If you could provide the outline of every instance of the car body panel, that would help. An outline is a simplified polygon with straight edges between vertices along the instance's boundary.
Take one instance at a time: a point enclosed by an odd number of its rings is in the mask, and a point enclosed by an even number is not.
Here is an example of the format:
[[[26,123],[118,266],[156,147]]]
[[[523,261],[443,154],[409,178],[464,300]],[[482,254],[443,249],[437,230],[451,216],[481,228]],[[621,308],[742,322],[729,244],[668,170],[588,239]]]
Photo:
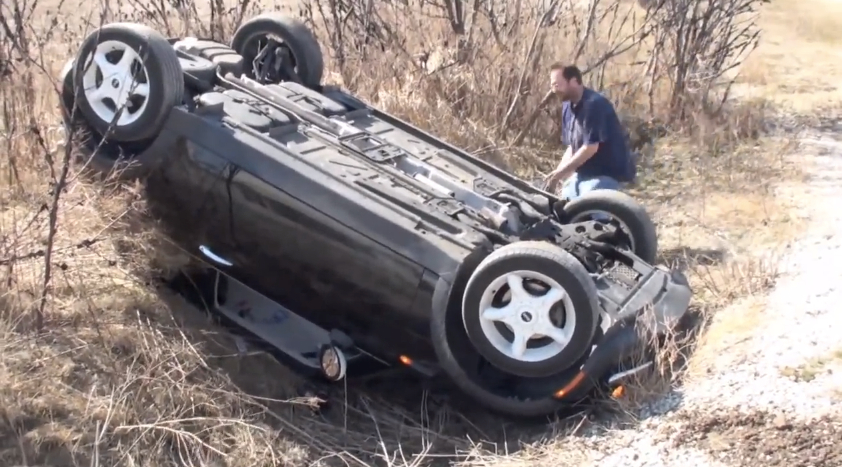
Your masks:
[[[426,323],[427,316],[412,317],[412,302],[423,271],[420,265],[389,250],[383,245],[341,224],[321,211],[239,168],[225,182],[228,208],[215,238],[222,253],[235,264],[226,272],[248,283],[271,298],[295,310],[307,310],[308,318],[326,328],[337,327],[352,335],[383,332],[382,325],[391,321],[384,313],[397,311],[399,315],[390,317],[404,323],[407,331],[419,328],[412,323]],[[400,342],[406,342],[411,336],[390,332]]]
[[[167,135],[161,137],[157,143],[166,140],[168,144],[157,145],[154,149],[167,155],[161,170],[154,171],[152,176],[148,177],[145,191],[148,205],[164,231],[176,244],[184,246],[186,250],[196,254],[198,245],[202,245],[207,232],[204,228],[207,224],[206,220],[214,215],[212,207],[207,204],[207,194],[218,183],[219,177],[229,163],[228,160],[201,146],[183,134],[171,137]]]

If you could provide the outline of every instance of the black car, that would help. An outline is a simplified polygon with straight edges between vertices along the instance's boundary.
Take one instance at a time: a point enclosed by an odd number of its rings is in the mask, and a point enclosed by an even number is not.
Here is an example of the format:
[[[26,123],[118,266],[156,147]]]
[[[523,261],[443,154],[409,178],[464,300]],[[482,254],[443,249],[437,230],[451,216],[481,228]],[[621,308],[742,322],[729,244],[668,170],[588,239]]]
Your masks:
[[[230,45],[196,38],[167,39],[144,25],[122,23],[106,25],[89,35],[63,73],[66,128],[84,133],[83,160],[90,170],[143,181],[148,203],[168,239],[198,260],[193,275],[208,308],[277,349],[289,365],[335,382],[374,362],[387,366],[407,366],[426,376],[444,376],[482,405],[502,413],[525,416],[547,415],[603,384],[612,384],[652,363],[634,361],[643,340],[671,329],[688,308],[692,292],[681,273],[653,266],[657,251],[656,229],[644,209],[627,194],[599,190],[572,201],[563,200],[358,99],[342,89],[321,84],[324,67],[320,47],[311,31],[296,19],[273,13],[252,18],[237,30]]]

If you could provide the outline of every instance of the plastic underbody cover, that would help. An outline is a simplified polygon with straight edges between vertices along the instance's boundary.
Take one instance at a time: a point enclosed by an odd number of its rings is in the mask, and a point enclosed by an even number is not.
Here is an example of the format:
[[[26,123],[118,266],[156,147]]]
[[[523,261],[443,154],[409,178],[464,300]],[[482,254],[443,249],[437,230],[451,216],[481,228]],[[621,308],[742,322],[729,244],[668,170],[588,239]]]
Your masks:
[[[509,203],[494,199],[493,195],[506,191],[516,191],[510,186],[498,184],[488,178],[486,172],[445,149],[438,148],[401,127],[385,120],[366,109],[353,111],[325,95],[291,82],[263,86],[249,79],[233,79],[260,97],[249,96],[239,90],[204,94],[200,99],[201,106],[222,105],[226,115],[258,131],[267,132],[270,128],[301,120],[312,124],[302,125],[291,131],[270,132],[273,140],[337,180],[352,183],[363,196],[376,197],[389,202],[396,211],[407,211],[428,219],[430,211],[446,215],[446,226],[437,220],[426,227],[458,236],[461,232],[474,229],[455,220],[458,214],[468,212],[488,227],[515,235],[521,227],[519,216]],[[291,118],[267,102],[275,102],[295,116]]]
[[[259,131],[267,131],[272,128],[293,122],[285,113],[249,95],[237,90],[227,90],[223,92],[210,92],[199,96],[199,104],[204,107],[221,106],[222,111],[225,115]]]
[[[343,114],[348,111],[342,104],[338,103],[319,93],[313,91],[297,83],[291,82],[286,82],[279,85],[268,85],[267,88],[281,95],[304,108],[321,114],[328,117]]]
[[[625,265],[618,261],[594,277],[598,292],[600,304],[607,318],[603,322],[603,327],[606,328],[628,317],[638,315],[642,310],[641,322],[652,334],[661,334],[672,328],[686,313],[692,296],[692,292],[683,274],[659,266],[655,267],[629,256],[631,266]]]
[[[243,58],[227,45],[218,42],[205,40],[200,40],[194,37],[187,37],[174,43],[173,47],[177,50],[206,59],[220,68],[220,74],[232,73],[238,75],[243,71]]]

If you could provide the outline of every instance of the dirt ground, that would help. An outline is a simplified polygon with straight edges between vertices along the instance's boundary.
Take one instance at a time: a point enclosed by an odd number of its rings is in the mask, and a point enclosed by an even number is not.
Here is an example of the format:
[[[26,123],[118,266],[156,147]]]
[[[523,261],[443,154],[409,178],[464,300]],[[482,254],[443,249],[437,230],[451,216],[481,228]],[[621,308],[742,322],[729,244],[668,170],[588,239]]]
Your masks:
[[[770,2],[761,13],[763,32],[760,46],[742,68],[742,82],[747,95],[768,97],[792,115],[815,117],[813,129],[824,125],[832,135],[839,132],[839,124],[825,125],[821,120],[834,121],[833,115],[839,116],[842,105],[842,69],[840,60],[842,49],[842,2],[833,0],[806,0],[797,2]],[[718,410],[713,413],[701,412],[685,420],[675,432],[672,439],[675,446],[693,445],[709,453],[712,458],[734,466],[777,466],[786,467],[842,466],[842,418],[823,416],[811,421],[797,421],[780,412],[727,410]],[[763,317],[762,306],[747,306],[748,314],[736,310],[719,325],[718,337],[711,346],[714,352],[739,352],[739,343]],[[823,360],[820,371],[810,362],[804,364],[804,372],[828,371]],[[828,237],[842,235],[842,232],[827,232]],[[837,400],[842,401],[837,388]]]
[[[797,467],[836,466],[842,465],[842,421],[826,417],[809,422],[796,422],[779,413],[756,412],[744,413],[732,411],[720,413],[699,413],[678,427],[671,438],[675,446],[693,446],[710,453],[711,457],[729,465],[738,466]]]

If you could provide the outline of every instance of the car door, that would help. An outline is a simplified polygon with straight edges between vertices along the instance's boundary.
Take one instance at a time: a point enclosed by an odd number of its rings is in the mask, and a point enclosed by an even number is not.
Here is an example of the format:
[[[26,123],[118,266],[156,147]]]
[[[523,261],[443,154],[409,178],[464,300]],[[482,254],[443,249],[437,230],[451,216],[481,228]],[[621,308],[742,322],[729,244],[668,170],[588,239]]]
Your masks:
[[[410,310],[423,268],[387,250],[381,245],[345,227],[316,208],[267,183],[257,176],[234,166],[223,177],[226,181],[213,194],[214,199],[227,198],[227,203],[212,203],[221,206],[227,204],[226,212],[216,218],[220,225],[215,229],[226,232],[216,237],[221,241],[214,248],[230,265],[227,269],[229,274],[326,329],[338,328],[349,334],[357,341],[377,333],[378,325],[398,318],[389,314],[393,310]],[[407,338],[392,334],[388,339],[404,343]]]
[[[219,183],[221,174],[228,164],[227,160],[217,155],[212,151],[184,138],[178,138],[168,150],[167,156],[157,169],[150,174],[145,183],[146,198],[149,210],[158,221],[159,226],[174,243],[187,252],[193,255],[199,255],[199,249],[208,233],[208,228],[211,224],[208,220],[208,195],[215,183]]]

